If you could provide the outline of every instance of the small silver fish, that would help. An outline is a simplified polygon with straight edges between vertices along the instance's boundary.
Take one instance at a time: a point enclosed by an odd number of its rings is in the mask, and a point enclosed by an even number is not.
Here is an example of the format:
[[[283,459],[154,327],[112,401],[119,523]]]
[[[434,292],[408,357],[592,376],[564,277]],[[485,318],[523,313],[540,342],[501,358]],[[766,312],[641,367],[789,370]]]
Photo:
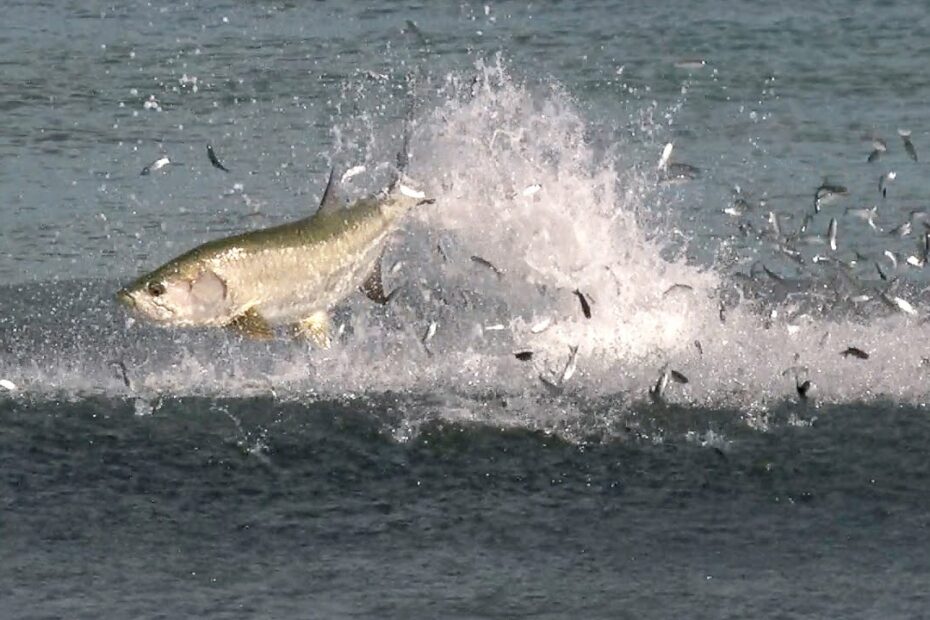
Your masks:
[[[208,144],[206,148],[209,161],[216,168],[227,173],[230,172],[219,160],[215,153],[213,148],[211,144]]]
[[[903,312],[912,316],[917,316],[918,313],[914,307],[906,300],[900,297],[894,296],[892,300],[897,308]]]
[[[887,191],[889,183],[895,180],[897,173],[894,171],[890,171],[880,176],[878,186],[883,198],[887,197]]]
[[[768,222],[776,239],[780,240],[782,238],[782,234],[780,222],[779,217],[774,211],[770,211],[768,215]]]
[[[881,267],[881,265],[877,262],[874,263],[877,272],[881,280],[885,281],[889,280],[888,276]]]
[[[904,237],[908,236],[912,233],[913,229],[912,225],[910,221],[906,221],[894,229],[893,229],[888,232],[888,234],[893,236]]]
[[[897,269],[898,263],[897,255],[893,252],[889,250],[884,250],[883,255],[889,259],[892,264],[893,268]]]
[[[848,190],[845,186],[824,182],[816,189],[814,200],[814,207],[815,213],[819,213],[821,206],[827,202],[831,201],[838,197],[848,195]]]
[[[773,280],[781,284],[784,284],[785,280],[783,277],[770,270],[767,266],[763,264],[762,268],[765,274]]]
[[[689,382],[688,378],[682,373],[676,370],[670,370],[667,362],[661,369],[657,380],[654,386],[649,389],[649,395],[653,402],[658,404],[664,402],[664,394],[670,379],[678,383],[685,384]]]
[[[673,149],[673,143],[669,142],[665,146],[657,166],[657,170],[663,170],[667,165]]]
[[[799,396],[803,400],[807,400],[809,396],[810,391],[813,386],[812,382],[808,379],[802,382],[796,377],[796,390]]]
[[[723,213],[732,217],[741,217],[746,214],[746,209],[741,207],[743,205],[737,205],[735,202],[734,205],[727,207],[723,209]]]
[[[107,363],[111,366],[115,366],[119,370],[121,374],[121,378],[126,388],[132,389],[132,384],[129,378],[128,372],[125,363],[121,360],[112,360]]]
[[[141,176],[145,176],[157,171],[171,164],[170,160],[167,156],[163,156],[143,168],[140,173]]]
[[[706,60],[702,59],[682,59],[675,62],[674,65],[677,69],[694,70],[703,69],[707,64]]]
[[[425,345],[435,336],[438,326],[437,321],[431,321],[421,341]]]
[[[474,255],[469,258],[473,262],[489,269],[496,275],[498,279],[502,279],[504,275],[503,271],[498,268],[493,264],[489,261],[477,255]]]
[[[663,292],[662,296],[665,297],[671,294],[678,293],[693,292],[693,287],[689,285],[677,283],[672,285]]]
[[[924,237],[919,249],[919,255],[911,255],[907,257],[906,262],[913,267],[925,267],[930,259],[930,230],[924,232]]]
[[[915,148],[911,140],[911,131],[904,129],[898,129],[898,133],[902,140],[906,151],[913,161],[918,162],[918,156]]]
[[[875,218],[877,214],[877,205],[870,208],[858,207],[860,208],[848,208],[845,210],[845,214],[866,221],[871,228],[877,231],[878,229],[875,223]]]
[[[431,350],[428,345],[431,339],[434,337],[438,327],[436,321],[431,321],[426,331],[421,339],[421,343],[425,351],[430,358],[433,354]]]
[[[534,324],[530,328],[530,332],[534,334],[538,334],[544,332],[551,326],[552,322],[551,318],[547,317],[542,319]]]
[[[590,319],[592,315],[591,308],[587,296],[576,288],[573,292],[579,300],[582,310],[583,314],[586,319]]]
[[[660,177],[660,181],[687,181],[697,179],[700,173],[700,169],[692,165],[684,163],[667,163]]]
[[[569,357],[563,370],[560,376],[559,382],[562,386],[573,376],[576,370],[577,356],[579,346],[569,346]]]
[[[848,357],[852,356],[858,359],[866,360],[870,357],[868,353],[861,349],[853,346],[849,346],[843,351],[839,354],[844,357]]]
[[[881,296],[882,301],[891,308],[911,316],[917,316],[917,310],[906,300],[897,296],[891,296],[886,293],[882,293]]]
[[[681,384],[685,384],[689,383],[689,379],[685,375],[679,371],[672,369],[670,373],[671,378],[676,382]]]
[[[872,144],[873,149],[870,153],[867,160],[869,163],[873,163],[879,159],[887,150],[887,145],[883,139],[877,137],[873,139]]]

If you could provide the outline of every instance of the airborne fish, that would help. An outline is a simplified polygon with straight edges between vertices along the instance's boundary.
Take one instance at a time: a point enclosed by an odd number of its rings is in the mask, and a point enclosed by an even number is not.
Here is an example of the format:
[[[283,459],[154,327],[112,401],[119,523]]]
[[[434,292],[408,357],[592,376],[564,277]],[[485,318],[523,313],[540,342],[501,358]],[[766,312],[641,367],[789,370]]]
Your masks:
[[[880,138],[876,137],[872,140],[873,149],[866,160],[870,163],[877,161],[887,150],[887,143]]]
[[[913,161],[918,162],[918,155],[911,139],[911,131],[906,129],[898,129],[898,133],[902,140],[906,151]]]
[[[688,378],[682,373],[676,370],[670,370],[667,362],[661,369],[656,383],[653,387],[649,388],[648,393],[654,403],[659,404],[664,402],[664,393],[670,379],[678,383],[685,384],[689,383]]]
[[[575,289],[573,292],[579,300],[582,310],[583,314],[586,319],[590,319],[592,315],[589,300],[586,295],[579,290],[580,289]]]
[[[172,163],[167,156],[163,156],[158,159],[154,161],[151,164],[144,166],[140,173],[140,176],[146,176],[153,172],[157,171]]]
[[[208,144],[206,148],[209,161],[214,167],[227,173],[231,171],[223,165],[218,158],[215,153],[213,149],[212,145]]]
[[[877,214],[877,205],[870,208],[860,207],[856,208],[850,207],[845,210],[845,215],[850,215],[859,219],[866,221],[873,230],[878,231],[877,225],[875,223],[875,218]]]
[[[399,219],[413,207],[434,202],[421,193],[396,182],[385,192],[343,207],[336,196],[334,176],[331,172],[319,210],[309,217],[291,223],[214,240],[193,249],[140,278],[117,293],[118,300],[150,320],[163,325],[229,327],[251,337],[270,338],[277,325],[292,325],[298,334],[325,348],[330,342],[329,311],[359,286],[370,298],[379,303],[388,303],[381,283],[380,262],[382,252]]]
[[[849,195],[846,187],[841,185],[829,183],[825,181],[816,189],[814,203],[814,209],[815,213],[820,213],[821,205],[837,197]]]
[[[666,163],[666,164],[660,172],[659,181],[670,182],[677,182],[694,180],[700,176],[700,169],[695,166],[686,163],[674,162]]]
[[[887,190],[888,186],[891,181],[895,180],[896,176],[896,171],[889,171],[881,176],[878,183],[879,191],[882,195],[883,198],[887,197]]]
[[[858,347],[850,346],[840,353],[843,357],[848,357],[852,356],[858,359],[867,360],[871,356],[866,352]]]

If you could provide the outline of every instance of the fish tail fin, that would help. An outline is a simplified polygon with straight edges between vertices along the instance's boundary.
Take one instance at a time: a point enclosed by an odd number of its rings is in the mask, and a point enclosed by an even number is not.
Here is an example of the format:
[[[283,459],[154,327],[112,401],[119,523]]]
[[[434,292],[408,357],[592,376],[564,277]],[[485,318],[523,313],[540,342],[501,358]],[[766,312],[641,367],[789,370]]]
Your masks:
[[[391,182],[387,190],[387,196],[396,196],[400,195],[407,198],[416,200],[415,206],[435,203],[434,199],[428,198],[426,194],[417,187],[421,184],[411,178],[405,173],[409,162],[409,145],[413,122],[408,119],[405,128],[402,148],[397,157],[398,164]]]
[[[401,176],[406,172],[410,159],[410,147],[411,137],[415,123],[414,117],[415,101],[412,96],[405,117],[401,147],[396,156],[396,176]]]
[[[413,113],[415,106],[413,98],[411,96],[404,122],[402,141],[400,150],[396,153],[396,163],[392,179],[388,188],[388,193],[393,193],[400,183],[404,181],[405,176],[410,160],[410,147],[411,137],[415,123]]]
[[[408,206],[416,206],[435,203],[434,199],[428,198],[426,194],[417,187],[421,185],[407,175],[410,159],[410,146],[413,132],[416,126],[415,114],[416,110],[416,76],[412,73],[407,76],[409,87],[407,108],[404,121],[401,147],[396,156],[396,165],[392,179],[386,190],[386,195],[398,198],[396,203]],[[416,201],[411,205],[410,199]]]
[[[417,76],[412,72],[407,75],[408,90],[406,110],[404,116],[401,146],[396,155],[396,164],[393,177],[389,186],[389,191],[393,192],[400,183],[410,183],[406,176],[410,161],[410,146],[413,132],[416,127],[417,98],[416,94],[417,86]]]

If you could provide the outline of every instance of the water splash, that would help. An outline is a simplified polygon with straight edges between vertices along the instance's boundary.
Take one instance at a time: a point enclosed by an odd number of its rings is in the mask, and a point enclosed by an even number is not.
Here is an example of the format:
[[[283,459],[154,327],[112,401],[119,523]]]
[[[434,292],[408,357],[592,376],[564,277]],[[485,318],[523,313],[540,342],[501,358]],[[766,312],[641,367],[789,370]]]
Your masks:
[[[599,416],[619,415],[638,403],[649,403],[648,392],[666,363],[691,379],[687,384],[673,384],[663,396],[671,404],[741,409],[750,425],[764,426],[764,413],[771,404],[798,399],[794,382],[809,378],[819,403],[882,398],[917,402],[925,397],[927,365],[915,342],[928,337],[928,328],[907,315],[890,314],[865,321],[837,316],[815,290],[803,305],[777,286],[769,287],[767,298],[721,303],[734,288],[731,274],[666,255],[671,234],[661,225],[676,216],[660,211],[654,162],[628,161],[623,140],[599,149],[590,138],[590,128],[575,101],[557,85],[533,89],[513,78],[499,62],[478,65],[475,73],[448,75],[435,90],[439,99],[417,117],[411,174],[437,202],[413,216],[388,252],[385,268],[389,288],[403,287],[393,304],[381,309],[354,297],[335,313],[342,336],[330,351],[312,351],[300,342],[250,343],[221,333],[175,332],[127,324],[105,295],[75,304],[61,288],[50,284],[45,292],[67,307],[68,326],[55,314],[43,325],[23,309],[2,336],[9,353],[0,364],[1,374],[23,387],[22,392],[79,398],[86,393],[125,394],[155,402],[160,395],[233,397],[265,394],[281,399],[331,398],[390,392],[434,395],[420,414],[549,428],[588,419],[588,427],[598,426],[585,402],[610,403]],[[871,352],[869,361],[839,357],[838,352],[852,343]],[[112,372],[111,360],[124,360],[132,379],[130,386]],[[384,168],[368,148],[360,161],[371,171]],[[517,360],[515,351],[532,352],[532,359]],[[340,130],[348,145],[354,132]],[[370,117],[361,124],[373,131]]]

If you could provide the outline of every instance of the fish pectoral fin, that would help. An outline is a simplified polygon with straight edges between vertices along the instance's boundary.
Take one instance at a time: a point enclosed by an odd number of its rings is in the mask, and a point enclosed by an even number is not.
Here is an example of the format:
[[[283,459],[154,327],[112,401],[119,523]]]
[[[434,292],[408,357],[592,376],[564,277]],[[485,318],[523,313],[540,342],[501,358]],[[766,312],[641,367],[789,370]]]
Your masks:
[[[379,257],[368,276],[359,288],[368,298],[377,303],[383,305],[387,304],[393,297],[399,289],[397,289],[386,295],[384,291],[381,270],[381,258]]]
[[[256,309],[250,308],[230,321],[226,326],[236,332],[253,339],[267,340],[272,338],[274,334],[272,328],[269,324],[259,313]]]
[[[329,316],[325,311],[317,311],[296,324],[295,335],[296,337],[308,339],[316,346],[320,348],[327,349],[331,346],[331,324]]]

